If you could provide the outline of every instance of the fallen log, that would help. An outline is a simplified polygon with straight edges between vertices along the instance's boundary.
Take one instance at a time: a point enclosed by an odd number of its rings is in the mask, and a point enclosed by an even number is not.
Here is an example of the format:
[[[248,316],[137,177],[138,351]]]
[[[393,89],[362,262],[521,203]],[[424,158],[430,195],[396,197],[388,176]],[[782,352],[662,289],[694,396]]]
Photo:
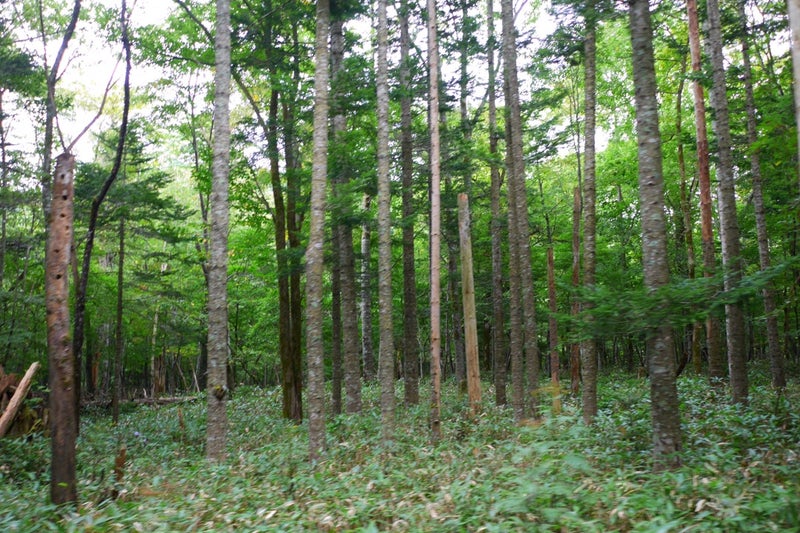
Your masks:
[[[12,398],[7,407],[0,417],[0,438],[4,437],[6,433],[11,426],[18,412],[21,407],[30,387],[33,377],[40,365],[38,362],[34,362],[29,368],[20,382]]]

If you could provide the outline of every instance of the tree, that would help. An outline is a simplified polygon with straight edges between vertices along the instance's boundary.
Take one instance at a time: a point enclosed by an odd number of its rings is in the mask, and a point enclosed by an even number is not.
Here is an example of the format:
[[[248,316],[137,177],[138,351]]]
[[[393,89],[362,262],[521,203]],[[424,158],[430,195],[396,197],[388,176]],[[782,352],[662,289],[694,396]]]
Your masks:
[[[419,403],[419,345],[418,340],[416,271],[414,245],[414,228],[415,216],[413,202],[413,160],[410,69],[411,70],[408,0],[402,0],[399,12],[401,62],[399,76],[402,92],[400,99],[401,111],[401,143],[402,203],[403,297],[403,311],[404,393],[406,405],[415,405]]]
[[[717,0],[707,0],[707,7],[709,33],[707,45],[710,53],[712,72],[712,86],[710,96],[711,105],[714,111],[712,125],[715,133],[717,146],[717,169],[720,234],[722,246],[722,259],[724,271],[724,286],[726,291],[732,291],[741,280],[743,267],[741,258],[740,235],[735,194],[731,136],[719,5]],[[728,366],[733,402],[746,404],[748,397],[748,381],[746,365],[745,327],[744,314],[741,303],[732,301],[725,305]]]
[[[491,246],[492,268],[492,357],[494,373],[495,397],[497,406],[507,404],[506,387],[506,342],[504,315],[502,239],[503,216],[501,210],[502,181],[497,160],[499,135],[497,129],[495,55],[496,43],[494,27],[494,0],[487,0],[488,39],[487,43],[488,93],[488,114],[491,203]]]
[[[392,284],[391,271],[392,267],[391,238],[391,195],[389,171],[390,160],[389,145],[389,102],[388,79],[388,28],[386,0],[379,0],[378,5],[377,91],[378,144],[377,149],[378,191],[378,232],[379,252],[378,256],[379,330],[380,334],[379,357],[379,372],[381,388],[381,416],[383,440],[387,444],[393,436],[395,403],[394,390],[394,338],[392,318]]]
[[[440,255],[441,251],[441,162],[439,104],[439,60],[436,4],[435,0],[427,0],[427,26],[429,89],[428,107],[430,138],[430,151],[429,155],[431,176],[430,195],[430,313],[431,343],[430,347],[431,361],[431,419],[432,441],[437,442],[441,439],[441,327],[440,321],[441,303]]]
[[[46,275],[45,296],[47,311],[47,327],[50,398],[50,427],[52,448],[50,494],[51,501],[57,505],[77,501],[76,460],[77,422],[76,379],[70,334],[68,274],[73,228],[74,181],[75,159],[73,155],[65,153],[57,157],[50,215],[46,254]]]
[[[700,77],[702,73],[702,59],[701,55],[697,4],[696,0],[687,0],[690,51],[693,79],[694,112],[695,116],[697,161],[700,195],[702,252],[704,275],[707,279],[713,277],[716,269],[715,248],[713,232],[711,187],[708,137],[707,133],[704,90]],[[719,324],[716,317],[710,314],[706,320],[706,340],[709,364],[709,377],[713,380],[723,378],[722,354],[720,345]]]
[[[308,244],[306,251],[306,342],[308,372],[309,456],[312,461],[318,460],[325,449],[325,414],[323,316],[322,304],[325,201],[327,174],[328,126],[329,61],[328,40],[330,24],[330,6],[328,0],[318,0],[316,12],[315,69],[314,82],[315,94],[313,128],[313,162],[310,207],[311,211]]]
[[[583,286],[590,290],[595,286],[596,270],[596,159],[595,155],[596,119],[596,37],[597,15],[594,0],[588,0],[585,13],[586,33],[584,40],[584,107],[585,111],[583,193],[582,199],[583,221]],[[581,344],[582,409],[584,422],[590,425],[597,414],[597,358],[596,339],[590,335]]]
[[[230,0],[216,0],[215,72],[214,83],[215,88],[212,192],[210,200],[211,227],[209,232],[210,244],[210,255],[208,271],[208,369],[207,400],[208,404],[207,423],[206,455],[209,460],[220,461],[225,454],[227,431],[226,399],[228,395],[227,381],[228,341],[227,273],[229,211],[228,194],[228,184],[230,168],[230,112],[229,108],[231,75]]]
[[[535,390],[538,386],[539,362],[535,315],[535,297],[531,264],[529,223],[523,148],[521,111],[517,66],[516,33],[514,26],[514,12],[511,0],[501,0],[504,73],[506,112],[506,132],[509,228],[511,312],[511,338],[512,370],[514,385],[514,396],[512,400],[516,419],[523,419],[528,410],[535,414],[535,405],[526,405],[535,400]],[[523,377],[523,354],[527,375]]]
[[[633,50],[633,67],[635,88],[636,120],[638,143],[639,181],[644,277],[646,287],[651,295],[669,283],[669,272],[667,260],[667,237],[665,224],[661,140],[659,128],[657,89],[652,40],[653,35],[648,0],[630,0],[631,39]],[[653,429],[653,454],[656,470],[680,465],[679,453],[681,448],[680,421],[671,328],[669,324],[657,324],[647,331],[646,347],[650,380],[651,409]]]

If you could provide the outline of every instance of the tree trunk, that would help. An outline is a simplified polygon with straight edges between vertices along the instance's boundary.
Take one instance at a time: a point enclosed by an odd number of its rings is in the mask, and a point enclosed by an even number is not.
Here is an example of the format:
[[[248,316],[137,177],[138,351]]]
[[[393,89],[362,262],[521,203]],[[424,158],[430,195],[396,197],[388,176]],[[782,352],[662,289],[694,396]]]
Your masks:
[[[360,305],[361,323],[362,356],[365,380],[370,382],[376,379],[377,371],[373,345],[372,322],[371,257],[371,226],[368,218],[362,223],[361,250],[361,301]],[[367,213],[370,209],[371,199],[370,195],[364,195],[363,210]]]
[[[478,350],[477,321],[475,303],[475,293],[472,258],[472,244],[470,230],[470,218],[468,198],[464,192],[458,195],[458,209],[461,265],[462,291],[462,299],[464,311],[464,323],[466,374],[468,395],[470,405],[473,416],[477,415],[480,407],[481,397],[481,391]]]
[[[509,134],[507,139],[508,163],[509,212],[513,212],[513,217],[508,218],[514,225],[509,228],[509,239],[515,241],[517,270],[521,315],[518,321],[523,324],[522,337],[526,370],[526,384],[521,407],[517,409],[517,417],[522,418],[529,410],[531,415],[536,416],[536,391],[538,387],[539,361],[535,315],[535,293],[533,287],[530,247],[530,235],[525,174],[519,89],[513,3],[511,0],[501,0],[503,35],[503,56],[505,71],[505,89],[507,130]]]
[[[630,0],[630,17],[638,143],[639,180],[644,276],[645,286],[651,294],[656,295],[658,289],[669,284],[669,274],[664,206],[661,142],[659,127],[657,90],[652,40],[652,30],[648,0]],[[651,326],[647,333],[648,370],[650,379],[651,411],[653,430],[653,448],[654,466],[656,470],[680,466],[681,437],[679,409],[671,328],[667,323]]]
[[[713,82],[710,94],[710,99],[714,114],[712,125],[716,136],[718,155],[717,169],[718,189],[718,199],[725,291],[732,291],[738,284],[742,276],[739,229],[737,216],[733,169],[732,142],[729,121],[719,5],[717,0],[707,0],[707,7],[709,30],[709,46],[713,76]],[[740,303],[730,303],[725,305],[726,319],[726,332],[729,375],[734,402],[746,404],[748,400],[748,381],[746,365],[745,327],[744,312]]]
[[[115,425],[119,419],[119,408],[122,395],[122,367],[124,351],[123,320],[123,295],[125,240],[124,239],[125,230],[124,217],[121,216],[119,224],[119,251],[117,281],[116,322],[115,333],[115,355],[113,369],[112,418]]]
[[[230,150],[230,114],[229,110],[231,74],[230,7],[230,0],[216,0],[215,85],[212,180],[210,203],[211,228],[209,233],[210,247],[208,286],[208,367],[206,456],[209,460],[218,461],[224,459],[227,437],[227,415],[226,411],[228,343],[227,268],[229,212],[228,189]]]
[[[441,184],[439,98],[439,60],[437,28],[436,0],[427,0],[427,12],[429,88],[430,167],[431,171],[430,215],[430,299],[431,355],[431,426],[433,443],[441,440],[441,303],[440,255],[441,251],[441,221],[440,190]]]
[[[339,283],[343,370],[344,383],[346,392],[345,409],[347,413],[361,412],[361,381],[360,354],[356,292],[356,279],[352,227],[349,221],[349,200],[342,197],[340,203],[347,212],[340,214],[345,215],[338,222],[338,244],[335,249],[338,255]],[[332,77],[342,76],[343,71],[344,41],[343,22],[334,21],[331,28]],[[333,135],[335,139],[345,133],[347,125],[345,115],[337,101],[345,97],[335,94],[336,110],[333,114]],[[338,184],[345,186],[351,181],[347,163],[342,160],[334,172]]]
[[[73,229],[74,182],[75,157],[67,153],[57,156],[52,193],[46,252],[46,282],[45,287],[50,398],[51,466],[50,497],[54,505],[77,501],[76,468],[77,414],[76,379],[70,334],[68,272]]]
[[[502,242],[503,216],[501,209],[502,181],[496,158],[498,151],[498,142],[496,100],[495,54],[496,44],[494,25],[494,0],[487,0],[488,41],[487,46],[489,119],[489,138],[491,189],[491,243],[492,265],[492,355],[496,405],[503,405],[507,404],[506,385],[507,378],[506,341],[504,314]]]
[[[306,345],[308,370],[309,456],[312,461],[318,460],[325,449],[325,411],[323,313],[322,307],[323,291],[324,253],[328,136],[329,88],[329,64],[328,41],[330,22],[329,0],[318,0],[316,12],[315,68],[315,95],[313,129],[313,158],[310,209],[311,213],[308,246],[306,252]]]
[[[716,269],[715,249],[713,231],[709,151],[709,146],[707,134],[704,89],[701,81],[702,71],[702,60],[700,46],[697,0],[687,0],[690,51],[693,77],[693,89],[697,147],[696,146],[700,194],[701,229],[702,250],[704,277],[712,278]],[[724,377],[724,371],[720,341],[719,323],[716,317],[710,315],[706,321],[706,337],[709,365],[709,377],[713,382]]]
[[[386,0],[378,0],[377,92],[377,117],[378,121],[377,142],[378,226],[379,253],[378,257],[379,317],[380,344],[379,349],[379,369],[381,388],[381,410],[382,438],[385,444],[393,439],[395,416],[394,375],[394,341],[392,307],[392,292],[391,207],[389,135],[389,97],[388,74],[388,28]]]
[[[755,101],[749,47],[750,36],[744,2],[740,0],[737,4],[739,17],[743,28],[740,34],[743,64],[742,76],[745,86],[747,125],[752,184],[752,196],[755,214],[760,268],[766,271],[771,265],[765,207],[762,189],[762,180],[759,151],[757,147],[758,136]],[[781,348],[774,292],[774,285],[770,282],[762,291],[767,333],[767,347],[771,370],[772,385],[777,389],[786,388],[783,354]]]
[[[572,243],[572,286],[576,291],[580,286],[580,232],[581,210],[581,188],[580,185],[573,189]],[[577,396],[580,389],[580,342],[574,341],[570,344],[570,389],[573,396]],[[570,314],[573,319],[578,318],[580,313],[581,303],[579,297],[572,297]]]
[[[415,213],[413,202],[413,160],[411,100],[410,63],[409,7],[408,0],[402,0],[399,12],[401,61],[399,74],[402,91],[400,99],[401,111],[401,143],[402,203],[403,221],[402,225],[404,308],[403,312],[404,332],[403,340],[404,362],[404,386],[405,404],[410,405],[419,404],[419,351],[417,313],[416,276],[414,242]]]
[[[584,42],[585,62],[585,92],[584,173],[582,210],[583,214],[583,286],[588,290],[593,290],[595,283],[596,263],[596,175],[595,138],[596,108],[596,16],[594,0],[587,0],[586,22],[587,30]],[[584,423],[592,424],[597,414],[597,341],[592,334],[581,343],[582,408]],[[584,309],[589,310],[590,306],[584,302]],[[587,320],[592,321],[590,312]]]
[[[792,67],[794,84],[795,88],[800,87],[800,0],[788,0],[788,6],[789,22],[791,33],[791,45]],[[794,104],[795,124],[800,126],[800,90],[793,90]],[[797,135],[798,150],[800,151],[800,127],[796,127]],[[800,185],[800,172],[798,172],[798,185]],[[798,165],[800,165],[800,157],[798,157]]]

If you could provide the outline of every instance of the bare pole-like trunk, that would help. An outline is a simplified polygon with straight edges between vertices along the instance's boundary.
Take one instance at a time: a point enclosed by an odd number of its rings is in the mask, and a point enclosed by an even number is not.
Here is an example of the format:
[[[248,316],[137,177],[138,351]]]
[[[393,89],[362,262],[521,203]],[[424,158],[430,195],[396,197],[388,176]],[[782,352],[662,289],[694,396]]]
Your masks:
[[[403,218],[402,229],[403,263],[403,308],[404,330],[403,340],[404,363],[404,396],[406,405],[415,405],[419,403],[419,353],[417,313],[416,274],[414,239],[415,214],[413,202],[413,160],[410,67],[410,51],[411,41],[409,33],[408,0],[402,0],[399,12],[401,61],[399,75],[402,91],[400,99],[401,111],[401,138],[402,208]]]
[[[523,325],[522,335],[526,372],[523,398],[521,408],[517,410],[517,415],[520,419],[529,411],[532,416],[536,416],[536,391],[538,387],[539,367],[539,358],[535,314],[535,296],[531,263],[529,223],[523,147],[521,111],[517,65],[516,36],[513,5],[512,0],[501,0],[503,35],[503,56],[504,66],[507,131],[509,135],[507,139],[508,163],[509,212],[514,212],[508,219],[514,225],[509,228],[510,240],[516,242],[516,261],[518,268],[519,292],[521,316],[520,321]]]
[[[687,0],[687,7],[692,74],[694,78],[692,83],[693,91],[697,145],[696,145],[700,198],[702,255],[704,274],[707,278],[713,277],[716,269],[715,248],[713,232],[712,205],[708,137],[707,133],[704,89],[701,81],[702,69],[702,61],[699,31],[697,0]],[[709,316],[706,321],[706,338],[709,366],[709,377],[713,382],[724,377],[724,370],[720,340],[720,326],[716,317]]]
[[[441,290],[440,267],[441,239],[441,218],[440,191],[441,183],[439,97],[439,55],[438,48],[436,0],[427,0],[427,11],[429,86],[430,167],[431,172],[430,213],[430,315],[431,339],[431,416],[430,421],[433,441],[438,442],[441,438]]]
[[[57,157],[49,215],[45,267],[46,277],[45,290],[50,397],[49,395],[51,446],[51,465],[50,498],[53,503],[60,504],[77,501],[76,462],[77,420],[76,379],[70,334],[68,270],[70,262],[73,227],[75,157],[66,153]]]
[[[480,372],[479,368],[478,349],[477,321],[475,303],[475,293],[472,254],[472,245],[470,229],[470,218],[468,198],[464,192],[458,195],[458,210],[461,265],[462,299],[464,314],[464,323],[466,375],[468,396],[472,414],[477,415],[480,407],[481,397]]]
[[[669,283],[666,224],[665,220],[661,142],[659,127],[657,90],[652,40],[653,35],[648,0],[630,0],[630,17],[638,145],[639,181],[644,275],[645,287],[652,294]],[[669,324],[657,324],[647,331],[647,351],[653,436],[654,469],[674,468],[680,465],[681,440],[679,406],[677,393],[672,333]]]
[[[112,405],[112,418],[114,423],[117,423],[119,418],[119,410],[122,393],[122,366],[124,351],[123,320],[123,293],[125,244],[124,237],[125,228],[124,217],[121,217],[119,224],[119,250],[117,280],[116,326],[115,331],[115,354],[113,370]]]
[[[371,286],[372,282],[371,269],[371,226],[368,218],[362,223],[361,248],[361,299],[360,303],[362,354],[365,381],[374,381],[377,373],[373,342],[372,325],[372,293]],[[362,208],[366,212],[370,210],[371,200],[370,195],[364,195]]]
[[[502,241],[503,216],[501,209],[502,181],[499,168],[495,160],[498,152],[498,143],[496,97],[495,54],[496,44],[494,25],[494,0],[487,0],[488,40],[487,44],[488,82],[489,148],[491,156],[490,168],[491,184],[491,217],[492,291],[492,355],[496,405],[503,405],[507,404],[506,385],[507,378],[506,349],[507,345],[506,341],[504,317]]]
[[[227,385],[228,334],[227,283],[228,228],[229,220],[228,186],[230,153],[230,114],[229,110],[231,73],[230,0],[217,0],[215,51],[215,93],[213,127],[212,187],[210,201],[210,253],[208,273],[208,363],[206,456],[211,461],[221,461],[225,455],[228,423],[226,409]]]
[[[325,402],[324,369],[323,316],[322,304],[323,295],[324,246],[327,169],[329,94],[329,64],[328,41],[330,22],[329,0],[318,0],[316,14],[315,62],[315,95],[313,129],[313,158],[310,209],[310,222],[308,246],[306,252],[306,345],[308,370],[309,456],[312,461],[318,460],[325,451]]]
[[[594,0],[588,0],[586,14],[586,34],[584,42],[585,62],[584,106],[585,110],[583,196],[582,200],[583,222],[583,286],[589,290],[594,289],[596,270],[596,178],[595,136],[596,114],[596,16]],[[596,340],[592,333],[581,344],[582,410],[584,422],[588,425],[592,423],[597,414],[597,349]],[[590,309],[589,304],[583,303],[584,309]],[[591,313],[587,319],[591,321]]]
[[[690,280],[696,278],[696,255],[694,247],[694,235],[692,219],[692,203],[690,197],[692,187],[688,182],[687,177],[684,145],[681,140],[683,133],[683,124],[682,117],[684,81],[686,70],[686,57],[684,56],[681,70],[682,74],[676,98],[676,121],[675,125],[678,142],[677,157],[680,176],[680,203],[683,228],[683,236],[686,252],[687,273]],[[702,363],[700,345],[700,338],[703,325],[699,321],[692,324],[690,334],[689,356],[693,364],[695,373],[699,375],[702,371]],[[678,368],[678,375],[683,368]]]
[[[380,338],[379,353],[379,371],[381,387],[381,410],[382,438],[385,444],[393,439],[395,417],[394,372],[394,342],[392,304],[391,195],[389,168],[390,163],[389,142],[389,97],[388,74],[388,33],[387,4],[386,0],[378,0],[377,90],[377,160],[378,202],[378,236],[379,252],[378,257],[379,329]]]
[[[710,101],[714,112],[712,124],[716,138],[718,158],[717,165],[719,215],[725,290],[730,291],[736,288],[742,276],[743,265],[741,260],[740,239],[735,192],[732,147],[725,73],[719,5],[717,0],[707,0],[707,7],[709,30],[708,46],[710,51],[712,71],[712,88],[710,94]],[[733,402],[744,404],[748,402],[748,379],[746,366],[745,323],[742,303],[732,302],[725,305],[728,366]]]
[[[580,231],[581,209],[581,190],[580,186],[576,186],[573,190],[572,233],[572,271],[571,284],[574,289],[578,289],[580,285]],[[580,389],[580,342],[574,341],[570,344],[570,390],[573,396],[577,396]],[[573,297],[571,304],[570,313],[573,318],[577,318],[580,313],[581,303],[579,297]]]
[[[745,87],[747,125],[752,184],[752,196],[755,214],[760,268],[766,271],[771,265],[765,207],[762,188],[762,179],[759,150],[756,146],[758,138],[756,111],[749,46],[749,31],[744,1],[740,0],[737,3],[739,18],[742,25],[742,31],[740,35],[743,65],[742,75]],[[773,284],[769,283],[762,291],[767,333],[767,348],[771,370],[772,385],[778,390],[786,387],[783,355],[781,348]]]
[[[791,44],[792,68],[794,84],[793,96],[794,100],[794,106],[795,124],[800,125],[800,23],[800,0],[788,0],[788,6],[789,22],[791,33]],[[797,126],[797,135],[798,151],[800,151],[800,126]],[[798,186],[800,186],[800,172],[798,172]],[[800,166],[800,157],[798,157],[798,166]]]

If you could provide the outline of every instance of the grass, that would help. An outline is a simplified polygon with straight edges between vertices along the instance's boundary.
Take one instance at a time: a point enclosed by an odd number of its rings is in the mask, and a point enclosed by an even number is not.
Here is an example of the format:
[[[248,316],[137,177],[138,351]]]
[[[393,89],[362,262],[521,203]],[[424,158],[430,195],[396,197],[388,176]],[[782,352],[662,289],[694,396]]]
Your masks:
[[[48,504],[49,441],[41,436],[0,442],[0,531],[487,531],[603,532],[608,531],[800,531],[800,391],[796,382],[780,397],[755,376],[749,407],[730,405],[725,391],[711,387],[701,378],[682,377],[679,383],[682,406],[685,466],[659,475],[651,473],[648,383],[643,380],[615,377],[600,382],[600,417],[591,429],[581,424],[579,405],[565,397],[563,414],[529,424],[514,425],[510,409],[491,407],[491,391],[485,391],[486,407],[474,421],[467,418],[466,399],[447,383],[443,401],[444,439],[434,446],[429,441],[427,402],[415,407],[398,406],[395,439],[389,446],[380,443],[379,391],[371,385],[364,389],[364,413],[330,418],[327,428],[328,451],[323,461],[308,464],[306,429],[280,419],[280,391],[239,387],[229,405],[229,457],[215,466],[204,461],[204,401],[200,398],[180,405],[131,407],[114,427],[107,413],[99,411],[84,414],[78,448],[80,506],[75,509],[58,509]],[[119,484],[113,477],[114,460],[122,443],[128,448],[124,476]]]

